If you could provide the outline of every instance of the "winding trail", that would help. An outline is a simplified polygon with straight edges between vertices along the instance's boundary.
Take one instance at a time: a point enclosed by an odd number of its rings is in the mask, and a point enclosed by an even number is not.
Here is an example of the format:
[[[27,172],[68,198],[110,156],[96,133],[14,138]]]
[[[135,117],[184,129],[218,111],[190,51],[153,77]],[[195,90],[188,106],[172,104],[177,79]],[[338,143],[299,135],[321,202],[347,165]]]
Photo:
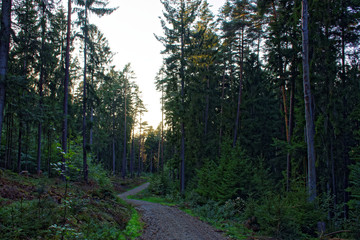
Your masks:
[[[161,204],[154,203],[138,200],[127,199],[128,196],[133,195],[145,189],[149,186],[149,182],[118,196],[134,206],[138,210],[142,216],[142,219],[145,223],[145,228],[143,234],[139,239],[146,240],[224,240],[228,239],[207,224],[183,212],[175,207],[161,205]]]

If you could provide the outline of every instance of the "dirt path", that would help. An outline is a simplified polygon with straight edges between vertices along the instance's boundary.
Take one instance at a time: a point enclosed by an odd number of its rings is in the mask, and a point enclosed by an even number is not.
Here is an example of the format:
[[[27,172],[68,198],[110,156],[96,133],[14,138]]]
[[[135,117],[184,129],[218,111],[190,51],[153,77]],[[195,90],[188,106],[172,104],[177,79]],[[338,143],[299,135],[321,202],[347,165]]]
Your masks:
[[[160,204],[137,200],[127,199],[128,195],[133,195],[143,190],[149,186],[149,182],[125,193],[118,195],[123,199],[135,206],[135,208],[142,214],[142,220],[146,223],[144,232],[140,239],[145,240],[223,240],[227,239],[221,233],[217,232],[209,225],[183,212],[175,207],[165,206]]]

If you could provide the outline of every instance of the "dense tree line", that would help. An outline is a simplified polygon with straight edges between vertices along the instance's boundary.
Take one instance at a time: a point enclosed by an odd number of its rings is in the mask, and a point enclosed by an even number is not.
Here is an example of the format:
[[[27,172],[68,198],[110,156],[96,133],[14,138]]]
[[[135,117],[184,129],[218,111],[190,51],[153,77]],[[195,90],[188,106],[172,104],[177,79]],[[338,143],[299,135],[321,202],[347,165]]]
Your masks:
[[[3,0],[1,8],[0,51],[0,166],[17,172],[26,171],[55,175],[51,164],[67,161],[82,169],[83,178],[87,182],[89,155],[92,162],[100,163],[114,174],[129,176],[140,175],[141,171],[161,172],[162,194],[175,194],[192,199],[197,205],[206,206],[212,201],[227,206],[232,203],[236,204],[238,214],[246,219],[256,216],[264,232],[283,239],[307,238],[315,235],[317,222],[326,223],[328,229],[336,231],[349,229],[355,238],[359,237],[360,181],[359,144],[360,138],[359,17],[360,5],[358,0],[227,0],[216,18],[205,0],[161,0],[165,10],[161,22],[164,32],[155,36],[164,46],[164,63],[156,79],[157,89],[162,92],[162,108],[165,120],[155,130],[142,121],[142,114],[146,111],[130,64],[119,70],[113,66],[112,53],[106,38],[89,19],[89,13],[102,16],[116,10],[107,7],[108,1],[69,0],[67,12],[57,1],[33,0]],[[135,135],[135,127],[140,130]]]
[[[196,193],[203,197],[221,202],[239,197],[246,199],[270,192],[277,193],[283,198],[299,190],[310,193],[306,199],[321,205],[328,198],[327,216],[320,220],[328,222],[332,230],[345,227],[338,222],[355,221],[356,212],[359,206],[359,197],[355,189],[359,187],[359,163],[358,159],[359,137],[359,46],[359,2],[350,0],[333,1],[233,0],[227,0],[216,19],[211,12],[207,1],[181,1],[162,0],[164,12],[161,22],[164,32],[155,37],[164,44],[164,66],[156,81],[159,90],[164,92],[164,105],[166,128],[164,148],[165,174],[178,186],[178,191],[184,194]],[[308,154],[309,144],[315,149]]]
[[[145,110],[140,95],[140,91],[134,80],[135,76],[129,63],[120,70],[116,69],[112,60],[113,55],[106,38],[90,19],[91,14],[101,16],[111,13],[117,9],[107,7],[108,1],[68,1],[68,10],[64,9],[62,3],[56,1],[34,0],[18,1],[3,1],[2,6],[1,45],[1,78],[0,91],[6,98],[0,101],[3,108],[1,147],[1,167],[19,172],[24,171],[56,175],[51,164],[67,160],[61,152],[70,153],[76,166],[82,170],[83,178],[87,181],[89,157],[93,163],[100,163],[115,174],[129,170],[133,173],[137,168],[130,168],[130,147],[133,130],[137,125],[139,113]]]

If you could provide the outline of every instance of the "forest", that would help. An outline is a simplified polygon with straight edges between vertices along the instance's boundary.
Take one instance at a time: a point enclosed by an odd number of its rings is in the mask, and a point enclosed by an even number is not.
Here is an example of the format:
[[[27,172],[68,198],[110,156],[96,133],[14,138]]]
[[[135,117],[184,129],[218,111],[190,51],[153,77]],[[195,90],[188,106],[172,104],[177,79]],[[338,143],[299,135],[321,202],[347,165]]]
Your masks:
[[[14,197],[10,202],[5,190],[9,175],[21,183],[16,174],[37,176],[40,185],[57,183],[65,186],[64,202],[70,202],[59,208],[59,215],[64,210],[64,222],[71,204],[80,206],[80,199],[66,201],[80,185],[88,198],[110,199],[125,215],[115,229],[125,229],[133,210],[124,210],[115,199],[114,182],[135,180],[145,176],[152,182],[146,194],[175,203],[226,232],[234,239],[267,239],[259,236],[268,236],[272,239],[360,239],[360,0],[227,0],[215,16],[206,0],[159,0],[163,6],[163,14],[159,20],[164,32],[154,33],[156,39],[163,44],[163,65],[153,81],[161,95],[162,121],[156,129],[150,126],[142,118],[146,109],[130,63],[117,70],[113,61],[113,53],[105,36],[89,18],[90,14],[101,17],[113,13],[117,8],[109,8],[107,0],[68,0],[66,10],[61,1],[43,0],[2,0],[0,41],[0,207],[0,228],[0,234],[11,239],[22,239],[20,230],[15,234],[14,209],[22,209],[23,197]],[[76,235],[74,221],[68,220],[70,232],[66,239],[122,239],[115,233],[107,235],[105,226],[100,234]],[[64,228],[41,225],[58,231],[43,230],[44,238],[63,239]],[[28,208],[36,212],[37,200],[47,202],[40,187],[37,199],[29,201]],[[99,186],[98,191],[89,193],[89,186]],[[124,239],[133,238],[123,232]],[[76,207],[72,207],[71,214],[75,215]]]

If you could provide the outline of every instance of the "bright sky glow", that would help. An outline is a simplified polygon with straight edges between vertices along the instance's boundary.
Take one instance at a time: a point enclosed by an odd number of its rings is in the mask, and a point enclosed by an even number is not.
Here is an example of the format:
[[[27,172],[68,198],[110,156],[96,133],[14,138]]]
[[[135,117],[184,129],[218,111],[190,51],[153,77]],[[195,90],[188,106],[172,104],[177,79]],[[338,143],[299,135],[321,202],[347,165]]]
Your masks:
[[[111,15],[100,18],[91,17],[90,22],[96,24],[108,40],[112,51],[116,53],[113,63],[120,71],[127,63],[131,63],[132,69],[135,73],[137,83],[142,93],[141,97],[148,111],[143,117],[143,120],[148,122],[149,125],[155,128],[161,123],[161,93],[156,91],[155,82],[155,77],[162,64],[162,56],[160,53],[163,49],[163,45],[155,39],[154,34],[159,35],[163,35],[163,31],[160,23],[159,16],[162,16],[163,7],[160,0],[110,0],[110,7],[119,7],[117,11],[113,12]],[[214,14],[217,15],[217,10],[222,7],[226,0],[208,0]]]

